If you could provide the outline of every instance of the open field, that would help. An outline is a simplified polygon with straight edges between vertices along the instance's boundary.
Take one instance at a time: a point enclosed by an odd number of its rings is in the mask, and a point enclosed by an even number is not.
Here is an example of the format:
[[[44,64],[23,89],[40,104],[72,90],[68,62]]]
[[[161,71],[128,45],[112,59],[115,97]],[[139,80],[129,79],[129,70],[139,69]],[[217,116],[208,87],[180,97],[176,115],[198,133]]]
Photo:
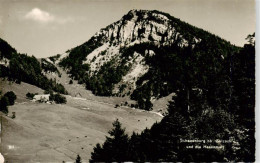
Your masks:
[[[113,120],[119,119],[128,134],[130,134],[134,131],[139,133],[147,127],[151,127],[156,121],[160,121],[162,117],[154,112],[149,112],[124,106],[116,108],[114,106],[122,102],[129,101],[128,97],[123,98],[115,97],[101,97],[95,96],[89,91],[85,90],[83,86],[75,83],[71,85],[66,83],[68,79],[64,77],[59,79],[69,92],[69,95],[66,95],[67,100],[67,104],[50,104],[34,102],[26,99],[26,92],[37,93],[43,93],[42,89],[22,82],[21,84],[10,83],[6,81],[1,81],[0,85],[3,92],[14,91],[17,96],[15,105],[9,107],[9,113],[16,112],[15,120],[3,115],[3,131],[1,147],[1,152],[7,161],[12,162],[59,162],[66,161],[70,162],[74,161],[78,153],[86,163],[90,158],[94,146],[98,143],[102,144],[105,140],[105,136],[108,136],[108,132],[112,127]],[[76,96],[79,92],[80,96]]]
[[[115,108],[116,104],[121,104],[126,102],[133,103],[128,97],[102,97],[93,95],[90,91],[86,90],[83,85],[77,84],[77,81],[73,81],[73,84],[68,84],[70,79],[63,70],[58,68],[62,74],[61,78],[54,74],[48,74],[48,78],[55,78],[58,82],[63,84],[70,94],[66,96],[67,100],[67,104],[50,104],[34,102],[26,99],[26,92],[43,94],[44,90],[26,83],[18,84],[0,80],[0,88],[3,93],[10,91],[14,91],[17,96],[15,105],[9,107],[9,114],[16,111],[16,118],[12,119],[4,115],[2,116],[3,130],[1,152],[7,161],[12,162],[59,162],[66,161],[71,162],[75,160],[78,153],[84,161],[88,162],[94,147],[97,143],[103,143],[108,135],[108,131],[112,128],[112,124],[117,118],[121,122],[127,133],[130,134],[134,131],[139,133],[146,128],[150,128],[156,121],[160,121],[162,118],[158,111],[166,108],[167,103],[171,98],[170,96],[154,101],[154,110],[150,112],[131,108],[126,106],[122,106]]]
[[[75,160],[77,153],[86,161],[90,158],[90,154],[96,143],[103,143],[108,131],[112,126],[113,121],[118,118],[127,129],[126,131],[130,133],[133,131],[139,132],[146,128],[151,126],[155,121],[159,121],[161,117],[155,114],[124,108],[115,108],[106,104],[94,103],[88,103],[88,101],[76,100],[72,98],[68,98],[68,105],[46,104],[42,104],[30,102],[17,104],[9,108],[10,113],[11,112],[15,111],[17,116],[14,120],[3,116],[3,125],[2,148],[4,157],[12,162],[54,162],[71,161]]]

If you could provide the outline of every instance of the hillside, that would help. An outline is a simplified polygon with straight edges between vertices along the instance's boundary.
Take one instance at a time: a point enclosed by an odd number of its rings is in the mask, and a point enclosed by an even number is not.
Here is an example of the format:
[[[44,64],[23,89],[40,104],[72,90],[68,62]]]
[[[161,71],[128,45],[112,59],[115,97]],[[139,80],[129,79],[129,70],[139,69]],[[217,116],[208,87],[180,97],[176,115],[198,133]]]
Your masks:
[[[90,161],[135,161],[140,162],[149,161],[153,162],[164,161],[253,161],[255,146],[254,129],[255,69],[255,55],[254,34],[247,37],[249,42],[241,48],[237,47],[215,35],[184,22],[167,14],[158,11],[138,10],[131,10],[118,21],[100,30],[89,40],[83,44],[69,50],[64,54],[56,57],[55,63],[57,63],[65,69],[72,79],[77,80],[79,84],[83,84],[96,95],[107,96],[129,97],[133,100],[137,101],[136,108],[152,110],[154,106],[152,101],[174,94],[168,108],[168,113],[160,122],[153,125],[151,129],[146,129],[140,134],[133,133],[128,140],[119,122],[115,122],[109,133],[110,135],[103,144],[97,144],[94,149]],[[202,143],[181,143],[180,139],[193,140],[212,140],[212,142]],[[219,142],[215,140],[225,140],[230,143]]]
[[[113,122],[113,127],[109,132],[110,136],[106,138],[106,142],[97,144],[94,148],[94,152],[92,152],[90,162],[101,162],[106,161],[111,162],[115,161],[120,162],[128,161],[139,162],[225,162],[255,162],[255,156],[255,113],[254,109],[255,103],[255,49],[254,34],[247,36],[249,42],[237,53],[232,56],[232,61],[229,68],[232,72],[229,83],[222,78],[223,81],[212,87],[215,90],[209,94],[202,89],[195,89],[189,90],[187,89],[179,90],[168,106],[168,113],[160,122],[156,123],[149,129],[144,130],[141,134],[137,133],[130,134],[125,133],[119,121]],[[216,94],[216,99],[211,99],[211,93]]]
[[[149,129],[143,130],[141,134],[133,132],[131,135],[125,132],[119,121],[114,121],[112,129],[108,132],[109,134],[104,143],[98,143],[94,148],[94,152],[92,152],[90,162],[115,162],[113,161],[122,162],[126,161],[139,162],[214,162],[255,162],[255,118],[255,57],[255,34],[247,36],[248,43],[243,46],[239,51],[229,56],[230,61],[226,68],[222,68],[231,74],[216,74],[216,70],[221,67],[211,66],[215,68],[208,76],[214,83],[209,83],[208,87],[202,87],[192,88],[192,81],[183,82],[183,87],[180,87],[176,92],[168,106],[168,113],[160,122],[156,123]],[[190,71],[183,71],[184,75],[189,79]]]
[[[52,90],[63,94],[67,94],[67,92],[64,87],[64,86],[59,83],[55,82],[57,81],[49,80],[43,73],[43,72],[48,70],[44,64],[42,64],[33,56],[29,56],[26,54],[21,54],[19,53],[5,41],[1,39],[0,40],[0,77],[4,79],[5,80],[11,81],[17,83],[25,82],[36,86],[41,88],[45,90]]]
[[[61,66],[66,69],[73,79],[77,80],[81,84],[85,84],[87,89],[91,90],[95,95],[108,96],[128,96],[137,101],[136,107],[147,110],[152,110],[152,100],[167,96],[172,93],[174,93],[188,83],[190,88],[188,89],[204,89],[209,91],[209,84],[219,82],[211,77],[222,74],[228,75],[227,68],[230,56],[240,49],[228,42],[212,34],[201,29],[197,28],[167,14],[158,11],[138,10],[131,10],[118,21],[102,29],[93,36],[90,40],[79,46],[71,49],[61,56],[55,61]]]
[[[90,91],[85,90],[82,85],[76,84],[68,84],[67,82],[70,80],[64,72],[60,70],[61,75],[48,73],[48,78],[52,77],[57,79],[57,82],[62,83],[68,91],[70,95],[65,95],[67,100],[67,104],[50,104],[34,102],[26,98],[26,92],[43,94],[44,90],[30,84],[22,82],[19,84],[6,81],[0,81],[0,90],[4,93],[9,91],[13,91],[17,95],[17,99],[15,105],[9,107],[9,116],[2,115],[3,120],[2,153],[6,160],[10,162],[51,162],[74,161],[77,155],[80,154],[81,158],[85,161],[89,160],[95,144],[104,141],[107,135],[108,130],[112,127],[112,123],[115,119],[119,119],[127,128],[129,134],[134,131],[139,133],[146,128],[150,128],[156,121],[160,121],[162,117],[152,112],[147,112],[125,106],[121,106],[115,109],[115,105],[127,100],[117,97],[101,97],[93,95]],[[10,117],[12,112],[16,112],[16,119],[11,119]]]

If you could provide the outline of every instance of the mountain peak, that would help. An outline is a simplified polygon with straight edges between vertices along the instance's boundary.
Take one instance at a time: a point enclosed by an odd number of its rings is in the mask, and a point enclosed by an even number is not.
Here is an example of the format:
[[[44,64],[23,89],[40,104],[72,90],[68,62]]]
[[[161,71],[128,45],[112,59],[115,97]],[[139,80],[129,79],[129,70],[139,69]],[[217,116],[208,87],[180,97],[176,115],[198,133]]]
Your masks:
[[[81,83],[86,83],[86,87],[94,92],[94,94],[107,96],[114,95],[122,96],[129,95],[138,99],[136,95],[140,89],[147,86],[147,77],[152,78],[159,71],[155,71],[157,62],[161,62],[162,67],[170,60],[167,55],[177,54],[181,56],[194,49],[196,50],[200,49],[204,55],[208,53],[203,50],[212,49],[218,58],[224,53],[215,50],[216,44],[220,46],[228,46],[227,42],[214,35],[186,23],[166,13],[154,10],[137,10],[135,9],[130,11],[119,20],[102,29],[98,32],[88,41],[82,45],[72,49],[64,58],[60,60],[60,65],[69,69],[69,73],[77,80]],[[163,87],[172,82],[168,81],[164,81],[155,86],[160,88],[162,92],[156,90],[145,97],[146,101],[150,101],[152,96],[155,97],[167,95],[172,92],[163,92]],[[167,59],[161,61],[161,57],[166,57]],[[160,73],[169,72],[163,69]]]
[[[150,10],[136,9],[132,9],[126,14],[130,14],[133,13],[131,14],[140,13],[146,13],[150,11]]]
[[[148,16],[153,16],[160,15],[169,16],[169,15],[160,11],[156,10],[151,10],[137,9],[133,9],[129,11],[126,15],[131,14],[151,14]]]
[[[115,45],[128,45],[130,46],[135,44],[152,42],[156,44],[166,45],[170,45],[177,41],[178,41],[179,46],[186,46],[189,44],[175,28],[176,23],[174,19],[169,17],[168,15],[158,11],[154,10],[142,10],[132,9],[118,21],[110,25],[96,33],[95,37],[102,37],[102,42],[109,42]]]

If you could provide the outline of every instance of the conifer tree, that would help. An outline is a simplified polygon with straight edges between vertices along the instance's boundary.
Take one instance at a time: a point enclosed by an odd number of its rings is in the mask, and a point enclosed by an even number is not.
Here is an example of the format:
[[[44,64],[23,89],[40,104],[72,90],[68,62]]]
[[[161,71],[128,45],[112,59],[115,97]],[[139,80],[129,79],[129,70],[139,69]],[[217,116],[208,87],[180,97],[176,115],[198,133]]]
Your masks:
[[[106,139],[105,143],[101,146],[100,144],[97,144],[95,148],[94,146],[94,152],[91,153],[91,157],[90,162],[98,162],[109,161],[107,162],[116,161],[127,161],[128,140],[129,139],[127,133],[126,135],[125,131],[126,130],[121,127],[121,123],[117,119],[113,124],[113,129],[108,132],[110,136],[107,136]]]

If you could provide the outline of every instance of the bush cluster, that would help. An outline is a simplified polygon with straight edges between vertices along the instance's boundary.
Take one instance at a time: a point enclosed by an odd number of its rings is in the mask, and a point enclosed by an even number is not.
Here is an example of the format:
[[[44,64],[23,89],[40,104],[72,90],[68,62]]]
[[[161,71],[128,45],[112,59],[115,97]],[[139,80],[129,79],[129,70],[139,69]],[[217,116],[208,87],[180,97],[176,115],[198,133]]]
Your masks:
[[[1,95],[0,104],[0,111],[2,111],[2,112],[7,114],[8,112],[8,106],[13,105],[14,105],[16,98],[17,98],[14,92],[12,91],[10,91],[6,93],[2,96]]]

